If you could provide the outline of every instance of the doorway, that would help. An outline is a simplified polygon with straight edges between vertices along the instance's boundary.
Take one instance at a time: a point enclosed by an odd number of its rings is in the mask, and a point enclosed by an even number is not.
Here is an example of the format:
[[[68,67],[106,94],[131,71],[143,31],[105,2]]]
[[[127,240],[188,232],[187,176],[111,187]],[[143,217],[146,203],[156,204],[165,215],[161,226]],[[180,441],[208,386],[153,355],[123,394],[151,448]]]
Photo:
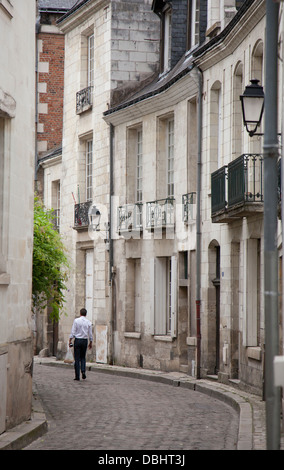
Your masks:
[[[217,241],[213,240],[209,246],[209,274],[208,297],[208,363],[207,368],[209,374],[217,375],[220,367],[220,247]]]

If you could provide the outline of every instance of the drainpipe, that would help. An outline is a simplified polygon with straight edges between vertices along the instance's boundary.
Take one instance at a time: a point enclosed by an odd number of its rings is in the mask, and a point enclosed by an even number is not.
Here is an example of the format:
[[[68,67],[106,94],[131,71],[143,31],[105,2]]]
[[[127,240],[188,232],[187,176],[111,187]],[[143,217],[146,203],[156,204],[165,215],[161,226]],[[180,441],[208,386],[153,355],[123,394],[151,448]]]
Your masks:
[[[277,82],[278,48],[278,21],[279,5],[270,0],[266,1],[266,51],[265,74],[265,126],[263,150],[264,154],[264,298],[265,320],[265,385],[267,450],[279,450],[280,446],[280,388],[275,386],[273,365],[274,359],[279,353],[279,330],[278,307],[278,262],[277,239],[277,208],[278,204],[277,181],[278,142],[277,133]]]
[[[114,131],[114,126],[110,123],[109,133],[110,155],[110,190],[109,197],[110,195],[109,206],[109,276],[110,298],[110,330],[110,349],[111,347],[110,356],[110,363],[113,364],[114,358],[114,328],[115,306],[115,286],[113,264],[113,249],[112,226],[112,214],[113,206],[112,202],[113,196],[113,159],[114,151],[113,153]]]
[[[197,171],[197,194],[196,205],[197,203],[196,212],[196,336],[197,340],[196,371],[196,378],[201,379],[200,367],[201,369],[201,321],[200,317],[201,295],[201,171],[202,133],[202,98],[203,80],[202,71],[196,66],[198,73],[198,126],[198,148]]]
[[[37,186],[38,160],[38,148],[37,137],[38,115],[38,35],[40,31],[41,27],[40,22],[40,17],[39,15],[36,21],[35,38],[35,88],[36,86],[35,95],[35,151],[34,172],[35,190],[37,190]]]

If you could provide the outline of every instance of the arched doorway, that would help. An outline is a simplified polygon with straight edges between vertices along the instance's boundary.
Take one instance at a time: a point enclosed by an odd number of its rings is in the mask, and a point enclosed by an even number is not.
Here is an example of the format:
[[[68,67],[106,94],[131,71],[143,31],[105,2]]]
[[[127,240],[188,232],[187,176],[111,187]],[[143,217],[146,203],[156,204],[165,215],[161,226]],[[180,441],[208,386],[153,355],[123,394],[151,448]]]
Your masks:
[[[208,362],[209,368],[208,372],[211,374],[218,374],[220,363],[220,247],[217,241],[213,240],[209,246],[209,274],[208,297]]]

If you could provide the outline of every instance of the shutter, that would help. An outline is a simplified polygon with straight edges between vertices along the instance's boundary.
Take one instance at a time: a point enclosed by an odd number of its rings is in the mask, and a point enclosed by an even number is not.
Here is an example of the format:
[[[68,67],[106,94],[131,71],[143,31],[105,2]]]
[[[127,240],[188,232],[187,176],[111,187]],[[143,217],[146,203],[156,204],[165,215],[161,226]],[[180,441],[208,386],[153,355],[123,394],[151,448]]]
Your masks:
[[[85,282],[85,307],[87,311],[88,318],[92,323],[93,319],[93,250],[87,250],[86,253],[86,261]]]
[[[257,346],[257,322],[258,300],[258,239],[247,239],[247,282],[246,305],[247,327],[247,346]]]
[[[150,261],[150,331],[153,336],[155,332],[155,320],[154,322],[155,314],[155,266],[156,262],[155,258],[151,258]]]
[[[177,257],[172,255],[171,260],[171,313],[171,335],[172,337],[176,337],[177,333]]]
[[[155,335],[166,335],[166,322],[167,300],[167,258],[156,258],[155,281]]]

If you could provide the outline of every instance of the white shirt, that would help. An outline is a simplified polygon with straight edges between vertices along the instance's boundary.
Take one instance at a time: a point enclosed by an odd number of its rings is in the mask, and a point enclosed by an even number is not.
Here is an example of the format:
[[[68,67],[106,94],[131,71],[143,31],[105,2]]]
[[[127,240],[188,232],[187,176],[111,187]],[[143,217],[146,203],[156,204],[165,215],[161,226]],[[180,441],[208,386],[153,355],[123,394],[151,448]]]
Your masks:
[[[90,341],[93,341],[92,328],[92,324],[85,316],[81,316],[79,317],[74,320],[70,336],[70,338],[87,339],[89,338]]]

